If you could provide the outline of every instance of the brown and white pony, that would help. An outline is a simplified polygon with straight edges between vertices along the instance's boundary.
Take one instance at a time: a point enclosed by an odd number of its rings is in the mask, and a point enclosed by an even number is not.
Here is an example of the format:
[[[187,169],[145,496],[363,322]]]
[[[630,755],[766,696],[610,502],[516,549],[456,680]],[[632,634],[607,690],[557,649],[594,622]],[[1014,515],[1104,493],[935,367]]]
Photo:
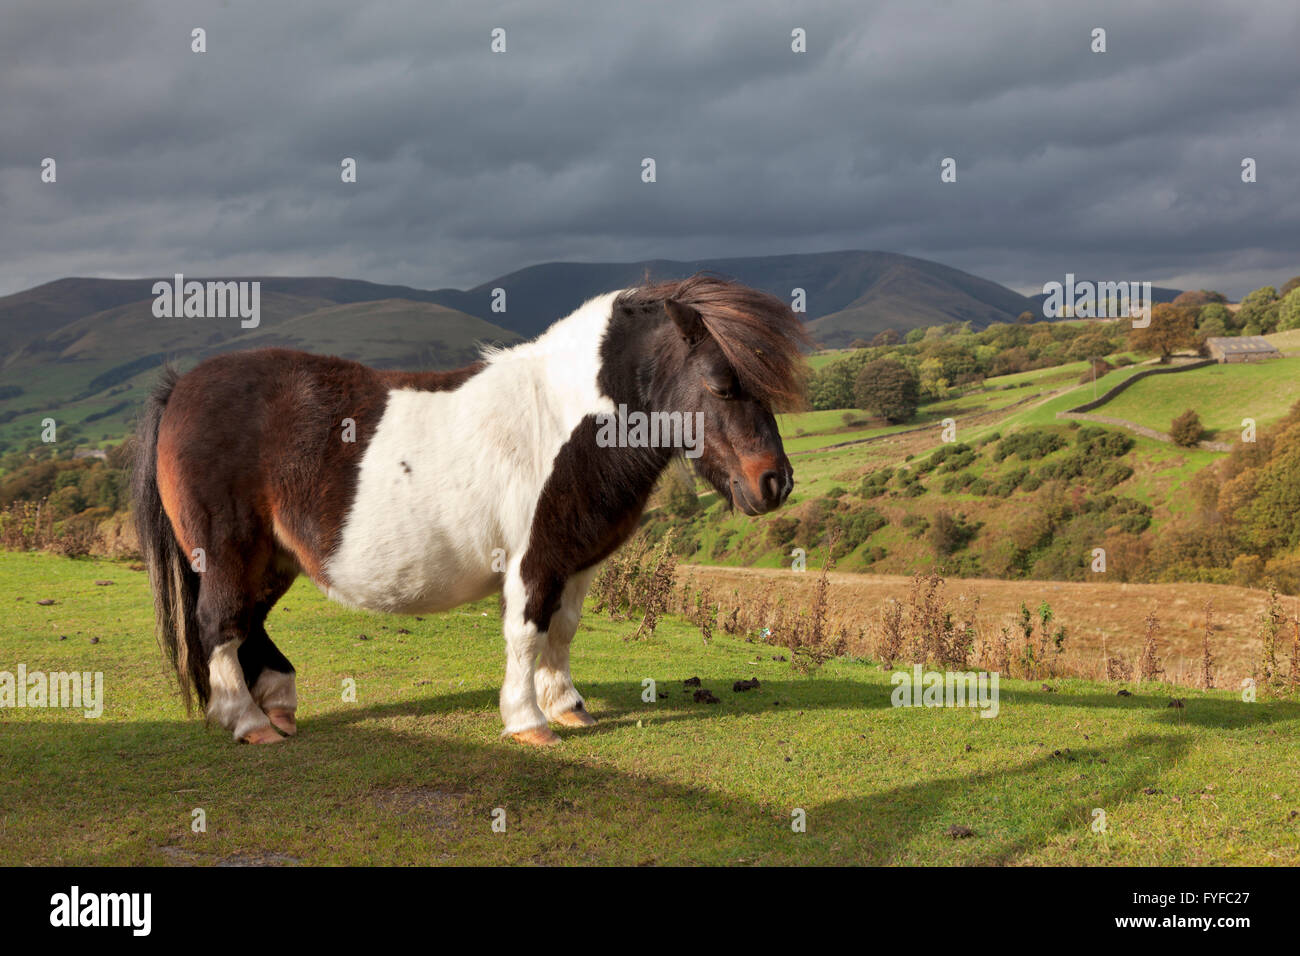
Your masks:
[[[187,708],[195,692],[209,717],[244,742],[271,743],[296,732],[295,670],[265,632],[267,613],[302,572],[333,599],[362,608],[401,613],[435,612],[503,591],[507,668],[499,702],[505,733],[528,745],[558,742],[547,722],[573,727],[594,723],[570,677],[569,648],[594,571],[633,531],[659,475],[680,449],[644,440],[644,430],[609,427],[617,415],[673,411],[702,426],[699,445],[688,451],[698,472],[732,505],[753,516],[780,506],[794,481],[772,413],[801,402],[805,333],[799,320],[780,299],[722,279],[700,275],[683,281],[637,287],[596,297],[531,342],[485,353],[481,361],[453,372],[385,372],[346,360],[275,348],[215,356],[183,376],[169,370],[150,399],[141,424],[133,492],[142,549],[147,554],[161,644],[175,669]]]

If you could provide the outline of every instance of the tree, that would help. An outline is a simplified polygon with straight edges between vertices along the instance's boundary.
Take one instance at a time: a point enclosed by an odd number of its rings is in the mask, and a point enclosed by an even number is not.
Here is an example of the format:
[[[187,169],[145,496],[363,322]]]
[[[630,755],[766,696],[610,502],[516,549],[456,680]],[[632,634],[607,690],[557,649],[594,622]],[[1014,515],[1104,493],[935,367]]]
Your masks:
[[[1182,307],[1184,306],[1198,309],[1210,303],[1226,303],[1226,297],[1220,293],[1210,290],[1197,290],[1195,291],[1186,291],[1178,295],[1173,301],[1173,305]]]
[[[893,359],[881,359],[864,365],[858,373],[854,383],[854,396],[857,407],[882,416],[892,423],[905,422],[915,415],[919,402],[919,382],[916,376],[903,365]]]
[[[1181,447],[1195,447],[1205,431],[1196,411],[1192,409],[1188,409],[1171,421],[1170,435],[1174,443]]]
[[[1285,298],[1291,292],[1297,288],[1300,288],[1300,276],[1294,276],[1283,285],[1279,291],[1279,298]]]
[[[1243,298],[1236,317],[1237,323],[1251,334],[1267,333],[1277,329],[1279,307],[1277,290],[1272,286],[1265,286],[1253,291]]]
[[[1236,326],[1235,320],[1231,312],[1224,304],[1217,302],[1212,302],[1201,308],[1198,317],[1197,323],[1202,335],[1225,336],[1228,330]],[[1215,331],[1207,331],[1208,328]]]
[[[1161,363],[1167,363],[1173,352],[1182,348],[1191,348],[1197,345],[1194,315],[1192,311],[1166,303],[1158,303],[1152,310],[1150,322],[1147,327],[1134,329],[1131,335],[1130,344],[1133,349],[1141,351],[1151,351],[1159,354]]]
[[[696,513],[701,508],[696,490],[694,476],[687,468],[675,465],[665,470],[664,481],[666,496],[665,508],[668,512],[678,517],[688,517]]]
[[[1201,321],[1198,331],[1203,338],[1220,337],[1224,337],[1228,335],[1228,329],[1224,321],[1217,315],[1213,315],[1207,319]]]
[[[810,377],[807,389],[808,398],[813,408],[819,410],[840,409],[854,407],[854,384],[858,371],[867,361],[873,353],[862,349],[817,370]]]
[[[1028,325],[1040,320],[1033,312],[1026,310],[1019,314],[1016,321],[1022,325]]]
[[[902,341],[902,337],[896,329],[888,328],[875,335],[870,344],[875,347],[881,347],[897,345]]]
[[[1290,330],[1300,328],[1300,285],[1290,291],[1281,301],[1279,308],[1279,317],[1277,329],[1282,330]]]

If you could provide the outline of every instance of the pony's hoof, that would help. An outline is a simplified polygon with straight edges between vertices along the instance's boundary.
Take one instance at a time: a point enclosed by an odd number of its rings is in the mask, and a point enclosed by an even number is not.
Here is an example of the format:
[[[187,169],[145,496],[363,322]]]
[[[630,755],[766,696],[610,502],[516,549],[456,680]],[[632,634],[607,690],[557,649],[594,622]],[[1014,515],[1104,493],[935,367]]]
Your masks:
[[[251,744],[269,744],[281,742],[284,739],[272,726],[268,725],[251,731],[242,738],[243,742]]]
[[[296,734],[297,730],[295,711],[284,709],[271,709],[266,712],[272,724],[283,733],[291,736]]]
[[[548,727],[543,726],[511,734],[512,738],[519,743],[529,746],[548,746],[560,744],[560,737]]]
[[[554,722],[562,726],[575,728],[593,726],[597,721],[581,705],[572,709],[559,714],[553,718]]]

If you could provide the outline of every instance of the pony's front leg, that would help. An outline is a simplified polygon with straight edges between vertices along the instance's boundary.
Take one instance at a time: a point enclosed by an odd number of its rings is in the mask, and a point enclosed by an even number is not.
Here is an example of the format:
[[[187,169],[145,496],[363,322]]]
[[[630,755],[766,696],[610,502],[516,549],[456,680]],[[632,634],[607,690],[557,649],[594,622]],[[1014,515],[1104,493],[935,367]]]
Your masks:
[[[504,591],[505,609],[503,628],[506,647],[506,673],[500,696],[500,711],[504,725],[503,736],[510,735],[518,742],[531,745],[546,745],[558,743],[560,738],[549,728],[546,716],[539,707],[534,684],[536,659],[547,642],[547,633],[527,618],[527,592],[519,572],[519,562],[514,561],[507,572]]]
[[[570,646],[579,624],[583,601],[597,569],[592,568],[572,576],[566,583],[558,609],[550,620],[546,641],[541,650],[534,677],[535,690],[541,708],[549,720],[564,726],[577,727],[592,725],[596,722],[586,709],[584,700],[574,686],[570,671]]]

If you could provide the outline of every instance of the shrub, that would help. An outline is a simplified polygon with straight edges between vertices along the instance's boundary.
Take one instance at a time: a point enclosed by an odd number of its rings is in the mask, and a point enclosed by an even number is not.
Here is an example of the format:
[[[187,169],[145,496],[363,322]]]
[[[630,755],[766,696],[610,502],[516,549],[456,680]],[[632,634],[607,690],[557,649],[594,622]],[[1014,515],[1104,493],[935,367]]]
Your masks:
[[[769,543],[775,547],[782,548],[793,541],[797,532],[800,523],[797,518],[783,517],[776,517],[769,521],[766,531],[766,537]]]
[[[894,473],[893,468],[885,467],[871,472],[864,476],[859,493],[864,498],[875,498],[885,493],[887,484]]]
[[[1204,428],[1196,411],[1192,409],[1188,409],[1172,420],[1170,428],[1170,435],[1174,443],[1181,447],[1193,447],[1197,445],[1204,433]]]
[[[979,524],[971,524],[967,522],[964,515],[954,515],[942,509],[935,515],[935,519],[928,532],[928,540],[938,556],[946,556],[966,546],[979,528]]]
[[[1043,429],[1027,429],[1012,434],[1000,440],[993,454],[994,460],[1000,462],[1014,454],[1022,461],[1040,459],[1053,452],[1065,447],[1067,443],[1065,438],[1056,432]]]

